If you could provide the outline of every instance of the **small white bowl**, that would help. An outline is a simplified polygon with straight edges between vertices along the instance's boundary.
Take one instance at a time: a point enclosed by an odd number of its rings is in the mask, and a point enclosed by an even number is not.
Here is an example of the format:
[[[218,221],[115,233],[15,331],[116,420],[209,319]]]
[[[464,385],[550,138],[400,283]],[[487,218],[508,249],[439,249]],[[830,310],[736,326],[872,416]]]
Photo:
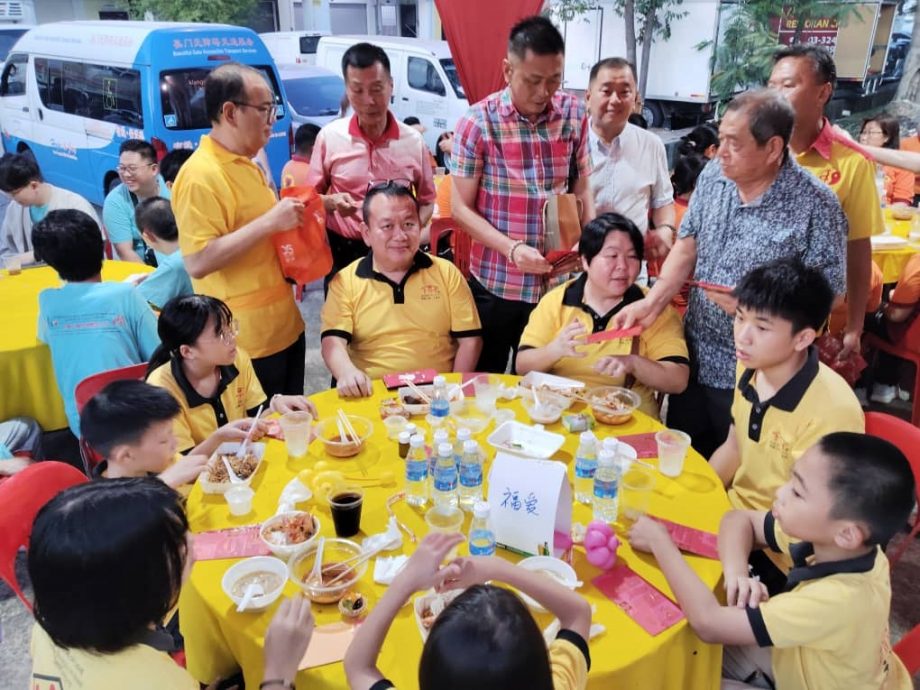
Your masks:
[[[437,599],[441,599],[445,608],[464,590],[448,590],[439,594],[430,589],[427,592],[417,597],[413,602],[414,615],[418,629],[423,641],[427,640],[430,628],[426,628],[423,624],[422,619],[422,614],[433,600]]]
[[[236,596],[233,592],[233,587],[242,577],[261,571],[267,571],[278,577],[279,583],[275,588],[261,595],[252,598],[245,611],[260,611],[268,607],[278,599],[283,591],[288,577],[288,568],[286,563],[278,558],[266,556],[256,556],[237,562],[226,571],[221,582],[222,589],[233,602],[234,606],[238,606],[242,600],[242,593]]]
[[[260,538],[275,556],[286,560],[295,554],[305,550],[309,545],[313,543],[319,534],[320,526],[320,521],[316,516],[304,511],[295,511],[297,510],[277,514],[262,523],[259,533]],[[277,544],[266,538],[266,532],[273,527],[279,524],[286,518],[293,518],[301,515],[309,515],[313,521],[313,532],[311,536],[304,541],[292,544]]]
[[[565,587],[574,591],[578,586],[578,578],[574,569],[567,563],[559,559],[549,556],[532,556],[522,560],[516,565],[532,572],[545,571],[552,574],[547,576],[552,578]],[[532,598],[524,593],[519,591],[522,600],[532,609],[539,612],[546,612],[545,608]]]

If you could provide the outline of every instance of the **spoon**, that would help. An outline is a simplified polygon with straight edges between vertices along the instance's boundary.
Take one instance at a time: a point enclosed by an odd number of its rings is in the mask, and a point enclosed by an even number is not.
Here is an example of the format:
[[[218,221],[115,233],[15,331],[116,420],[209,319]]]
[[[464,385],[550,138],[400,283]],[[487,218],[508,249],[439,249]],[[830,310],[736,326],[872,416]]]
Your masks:
[[[237,612],[241,612],[245,611],[255,597],[264,595],[264,589],[261,584],[254,582],[248,585],[245,590],[242,598],[237,607]]]
[[[237,476],[227,458],[224,454],[221,458],[227,470],[229,477],[231,483],[243,483],[244,480]]]
[[[315,554],[313,567],[306,581],[306,584],[316,586],[322,586],[322,561],[325,541],[325,537],[320,537]]]

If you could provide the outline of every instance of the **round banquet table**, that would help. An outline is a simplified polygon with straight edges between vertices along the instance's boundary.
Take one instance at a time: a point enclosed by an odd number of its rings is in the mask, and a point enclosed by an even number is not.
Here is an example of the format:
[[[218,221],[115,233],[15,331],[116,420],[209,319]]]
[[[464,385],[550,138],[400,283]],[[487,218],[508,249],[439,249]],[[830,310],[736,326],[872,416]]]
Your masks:
[[[0,380],[2,387],[0,398],[0,420],[18,416],[28,416],[36,419],[45,431],[65,428],[68,424],[52,366],[50,349],[36,337],[39,307],[38,296],[42,290],[61,286],[62,282],[54,270],[47,266],[23,269],[19,275],[11,275],[5,270],[0,273]],[[132,262],[105,260],[101,278],[106,281],[121,281],[133,274],[152,271],[152,267]]]
[[[872,259],[881,270],[883,275],[883,284],[896,283],[909,259],[920,251],[920,242],[910,241],[906,245],[889,249],[873,247],[872,252]],[[897,220],[892,217],[890,209],[886,208],[884,214],[886,228],[894,236],[908,238],[911,227],[911,220]]]
[[[606,632],[590,641],[592,663],[588,688],[693,688],[700,690],[718,687],[721,667],[721,646],[704,644],[683,620],[653,638],[590,583],[601,571],[587,563],[583,549],[575,547],[574,566],[584,585],[578,590],[596,609],[593,622],[605,625]],[[221,589],[221,576],[236,560],[196,561],[180,596],[179,613],[189,671],[198,681],[208,683],[242,668],[247,687],[258,687],[262,674],[264,634],[279,602],[260,612],[237,613],[231,600]],[[193,533],[257,523],[274,514],[281,491],[296,472],[310,466],[319,459],[330,460],[317,440],[312,443],[306,460],[290,461],[282,441],[267,440],[265,459],[251,484],[256,491],[252,514],[238,518],[230,516],[222,495],[204,495],[196,483],[188,497],[188,516]],[[399,458],[396,442],[388,439],[377,409],[380,399],[389,395],[381,381],[375,381],[372,398],[344,401],[332,390],[312,396],[321,418],[335,414],[337,408],[375,421],[374,433],[363,452],[369,477],[389,469],[398,477],[395,486],[367,488],[361,521],[362,533],[354,539],[385,530],[387,518],[385,501],[403,486],[404,461]],[[717,476],[702,457],[691,450],[682,475],[674,481],[658,473],[649,513],[714,533],[729,504]],[[402,689],[418,688],[417,669],[422,643],[411,606],[405,606],[394,621],[377,662],[383,673]],[[348,688],[341,662],[300,671],[295,682],[298,689]],[[665,579],[650,555],[636,554],[624,542],[617,557],[673,599]],[[600,437],[648,432],[663,428],[660,423],[638,412],[630,422],[621,426],[598,425],[594,432]],[[721,579],[721,565],[716,561],[690,555],[686,556],[694,570],[714,591]],[[564,446],[553,458],[566,462],[570,482],[573,477],[578,434],[568,434],[559,422],[546,428],[567,436]],[[395,513],[420,538],[428,532],[422,515],[401,501],[394,506]],[[298,507],[315,512],[321,521],[321,535],[335,536],[329,510],[311,501]],[[374,603],[381,595],[384,587],[374,584],[372,563],[357,587]],[[342,621],[336,605],[313,605],[317,625]],[[486,477],[495,451],[485,440],[494,428],[492,424],[475,437],[489,457],[483,472]],[[592,519],[590,507],[574,503],[572,521],[587,524]],[[522,421],[528,421],[519,400],[499,402],[499,407],[510,407]],[[356,474],[359,470],[353,461],[339,461],[345,474]],[[283,596],[293,596],[301,590],[288,580]],[[521,557],[498,548],[497,554],[515,563]],[[551,620],[550,614],[537,614],[537,621],[543,629]],[[422,416],[412,420],[426,430],[429,443],[432,435]],[[415,546],[404,538],[404,553],[409,554]],[[505,376],[505,383],[513,383],[518,377]],[[461,544],[459,554],[467,555],[466,544]],[[446,377],[459,382],[459,374]],[[464,534],[471,519],[466,515]]]

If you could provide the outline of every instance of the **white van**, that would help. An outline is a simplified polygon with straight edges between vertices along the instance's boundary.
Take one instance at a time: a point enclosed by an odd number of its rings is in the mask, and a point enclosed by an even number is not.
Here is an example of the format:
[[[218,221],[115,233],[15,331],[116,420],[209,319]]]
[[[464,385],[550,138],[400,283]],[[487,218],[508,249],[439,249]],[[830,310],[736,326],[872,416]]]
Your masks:
[[[299,64],[316,65],[317,46],[320,38],[329,32],[315,31],[306,32],[300,31],[265,32],[259,35],[277,65],[294,65]]]
[[[394,89],[390,107],[400,120],[415,115],[426,128],[424,138],[432,151],[441,132],[454,130],[457,120],[467,112],[469,105],[446,41],[425,40],[399,37],[350,35],[346,36],[327,36],[320,39],[316,57],[318,65],[341,74],[341,61],[346,50],[356,43],[369,42],[382,48],[390,59]]]

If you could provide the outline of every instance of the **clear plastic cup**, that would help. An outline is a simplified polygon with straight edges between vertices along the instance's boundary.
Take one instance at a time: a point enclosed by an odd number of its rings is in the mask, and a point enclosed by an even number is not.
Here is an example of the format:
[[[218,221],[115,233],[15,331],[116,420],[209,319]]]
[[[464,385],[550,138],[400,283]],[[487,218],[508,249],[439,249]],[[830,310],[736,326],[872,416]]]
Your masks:
[[[483,412],[488,414],[495,411],[496,407],[496,403],[500,392],[498,381],[486,373],[475,378],[473,384],[476,402],[477,407]]]
[[[291,411],[283,414],[279,421],[281,427],[284,434],[287,451],[290,458],[301,458],[306,455],[313,416],[307,411]]]
[[[21,260],[18,256],[16,257],[9,257],[4,260],[4,265],[8,272],[10,276],[21,274]]]
[[[627,529],[640,517],[647,514],[652,494],[655,484],[655,468],[648,464],[636,461],[629,464],[622,474],[619,487],[619,520]]]
[[[691,444],[691,439],[689,435],[681,431],[669,429],[665,429],[656,433],[655,438],[658,450],[659,464],[659,471],[667,477],[677,477],[681,474],[685,458]]]
[[[429,529],[429,533],[437,532],[448,533],[456,533],[462,531],[464,520],[464,512],[458,507],[435,506],[429,509],[425,515],[425,521]],[[452,560],[457,556],[457,546],[449,552],[445,558],[446,563]]]
[[[252,501],[255,491],[248,486],[244,485],[230,487],[224,494],[225,499],[228,505],[231,515],[238,516],[246,515],[252,511]]]

